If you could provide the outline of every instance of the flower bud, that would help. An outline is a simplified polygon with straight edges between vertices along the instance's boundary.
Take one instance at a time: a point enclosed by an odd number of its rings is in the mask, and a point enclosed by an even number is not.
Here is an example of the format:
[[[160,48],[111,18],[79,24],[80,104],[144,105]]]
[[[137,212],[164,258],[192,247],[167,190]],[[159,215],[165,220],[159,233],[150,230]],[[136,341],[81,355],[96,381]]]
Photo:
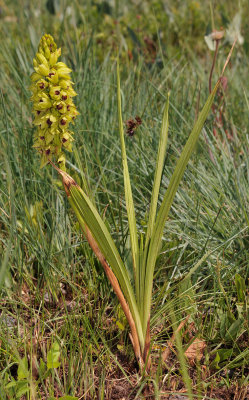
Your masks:
[[[35,67],[36,72],[43,76],[47,76],[49,73],[49,66],[44,64],[41,64],[37,67]]]
[[[43,77],[39,74],[35,72],[33,73],[32,73],[31,77],[31,81],[34,82],[42,78]]]
[[[57,63],[58,58],[61,54],[61,49],[60,49],[56,50],[56,52],[52,53],[51,53],[49,61],[50,65],[53,66]]]
[[[36,55],[36,58],[39,63],[46,65],[48,65],[47,59],[45,57],[42,53],[38,52]]]

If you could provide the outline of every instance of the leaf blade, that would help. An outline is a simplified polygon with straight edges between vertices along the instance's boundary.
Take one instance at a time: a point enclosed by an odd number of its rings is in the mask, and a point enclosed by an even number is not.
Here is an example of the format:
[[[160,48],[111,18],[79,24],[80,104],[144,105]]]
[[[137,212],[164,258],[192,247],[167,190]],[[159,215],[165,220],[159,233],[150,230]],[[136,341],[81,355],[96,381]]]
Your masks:
[[[169,103],[169,92],[168,95],[163,114],[162,125],[159,140],[156,167],[154,178],[151,200],[149,215],[149,219],[146,233],[145,244],[142,254],[142,258],[140,267],[141,271],[139,276],[140,278],[139,287],[140,285],[140,303],[143,304],[144,302],[144,294],[147,289],[145,280],[147,260],[147,256],[148,248],[152,233],[155,221],[157,208],[158,204],[158,199],[162,174],[163,171],[165,155],[167,146],[168,136],[169,121],[168,117]],[[142,312],[141,319],[144,315]]]
[[[142,332],[142,327],[134,292],[128,274],[127,270],[121,258],[114,242],[107,228],[96,209],[89,198],[79,186],[71,185],[69,190],[70,194],[68,199],[84,232],[84,224],[86,224],[93,236],[102,253],[110,266],[119,282],[122,291],[128,303],[137,328],[137,332],[141,346],[143,346],[144,339]]]
[[[168,133],[169,121],[168,117],[169,103],[169,92],[168,97],[165,106],[163,115],[162,126],[159,140],[155,174],[152,193],[150,209],[149,214],[149,220],[146,235],[146,241],[145,246],[147,245],[152,233],[155,220],[157,207],[158,203],[158,197],[159,193],[162,174],[168,138]]]
[[[210,110],[217,90],[220,84],[220,78],[216,84],[213,90],[209,96],[195,124],[191,133],[177,162],[176,166],[165,194],[156,219],[152,234],[148,252],[145,282],[147,289],[145,293],[143,313],[144,311],[143,332],[146,333],[147,322],[150,316],[151,298],[153,281],[153,277],[156,260],[160,249],[165,224],[177,190],[192,152],[193,152],[203,126]]]
[[[120,83],[119,62],[117,62],[117,89],[118,111],[119,130],[120,136],[121,150],[123,170],[124,179],[125,197],[129,228],[132,254],[133,266],[134,277],[136,289],[137,298],[139,298],[139,279],[136,277],[140,274],[138,272],[139,266],[139,253],[138,238],[136,222],[134,205],[131,186],[129,173],[127,159],[125,143],[122,117],[121,98],[120,87]]]

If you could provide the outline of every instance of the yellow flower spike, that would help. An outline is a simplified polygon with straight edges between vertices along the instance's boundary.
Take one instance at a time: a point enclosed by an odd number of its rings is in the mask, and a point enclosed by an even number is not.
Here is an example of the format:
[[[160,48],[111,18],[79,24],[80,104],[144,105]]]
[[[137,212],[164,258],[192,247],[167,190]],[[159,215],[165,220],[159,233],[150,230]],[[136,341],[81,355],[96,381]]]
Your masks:
[[[61,54],[61,49],[57,49],[57,46],[52,36],[46,34],[41,39],[38,47],[38,51],[33,61],[35,71],[31,76],[32,83],[30,87],[32,93],[33,111],[34,117],[33,124],[37,127],[34,137],[34,142],[33,146],[41,155],[41,167],[47,164],[48,161],[55,157],[60,168],[65,170],[66,157],[62,149],[72,152],[73,132],[68,130],[69,125],[79,113],[77,111],[72,99],[76,94],[72,87],[73,85],[70,76],[71,69],[63,62],[57,62]]]

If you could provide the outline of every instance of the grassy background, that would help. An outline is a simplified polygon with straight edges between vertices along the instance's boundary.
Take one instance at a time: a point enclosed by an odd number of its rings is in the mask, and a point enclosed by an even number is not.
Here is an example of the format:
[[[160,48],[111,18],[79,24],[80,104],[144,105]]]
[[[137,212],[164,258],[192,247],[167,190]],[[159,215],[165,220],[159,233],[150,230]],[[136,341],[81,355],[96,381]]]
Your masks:
[[[222,123],[218,125],[211,113],[176,197],[165,231],[165,239],[156,270],[152,321],[154,340],[153,354],[155,370],[150,378],[139,379],[124,317],[106,278],[79,230],[57,176],[49,167],[39,170],[39,159],[31,147],[33,134],[29,86],[33,57],[42,33],[52,33],[62,50],[62,58],[72,69],[80,115],[75,123],[75,152],[69,155],[69,172],[80,182],[86,176],[100,213],[104,215],[123,257],[127,257],[127,230],[117,116],[115,62],[118,47],[120,54],[124,121],[139,115],[143,123],[134,136],[126,141],[139,230],[143,231],[146,224],[154,173],[158,137],[166,93],[171,90],[169,143],[163,178],[161,196],[165,192],[176,161],[192,127],[198,111],[208,96],[208,79],[213,54],[206,47],[203,36],[212,29],[209,2],[144,1],[138,4],[134,2],[51,1],[33,2],[21,1],[16,4],[1,1],[0,78],[1,83],[0,160],[1,165],[0,196],[1,307],[0,312],[0,397],[4,399],[21,398],[45,398],[67,395],[90,399],[147,398],[167,398],[167,392],[178,392],[183,388],[182,373],[187,370],[197,396],[220,399],[233,393],[234,398],[245,398],[248,381],[248,306],[242,281],[248,284],[249,234],[249,196],[248,77],[248,3],[241,1],[244,44],[236,47],[227,72],[228,86],[223,107]],[[160,361],[161,354],[176,325],[190,314],[190,318],[179,349],[181,355],[197,336],[207,347],[200,362],[189,363],[182,369],[175,354],[171,354],[166,366]],[[238,10],[238,5],[228,0],[224,5],[213,3],[215,28],[227,27]],[[214,76],[218,77],[230,47],[225,41],[220,50]],[[212,252],[187,281],[182,280],[208,250]],[[59,354],[60,367],[49,369],[48,360]]]

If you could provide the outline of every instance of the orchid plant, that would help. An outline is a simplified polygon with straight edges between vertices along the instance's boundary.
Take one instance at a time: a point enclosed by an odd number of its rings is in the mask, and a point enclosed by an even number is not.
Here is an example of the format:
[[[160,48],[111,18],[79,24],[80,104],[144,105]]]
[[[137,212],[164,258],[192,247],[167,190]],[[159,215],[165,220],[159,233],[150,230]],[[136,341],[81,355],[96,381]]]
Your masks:
[[[117,61],[117,104],[125,193],[125,197],[129,229],[131,258],[124,262],[121,257],[108,229],[90,197],[75,181],[66,171],[64,150],[72,151],[73,132],[69,130],[69,125],[78,114],[72,98],[76,95],[70,77],[71,70],[63,63],[57,61],[61,53],[50,35],[43,35],[34,62],[35,71],[31,76],[32,83],[31,87],[34,117],[34,124],[37,128],[34,137],[34,146],[41,155],[41,166],[49,163],[56,169],[61,176],[68,199],[89,244],[101,264],[120,303],[130,327],[130,336],[136,357],[141,369],[150,370],[150,355],[151,341],[150,332],[150,322],[154,272],[156,261],[160,251],[164,229],[174,198],[188,162],[195,148],[198,139],[213,102],[215,95],[220,84],[221,78],[217,81],[195,123],[178,161],[161,204],[158,204],[158,200],[168,138],[169,116],[169,93],[163,114],[151,200],[146,233],[138,233],[127,159],[121,107],[119,65]],[[132,279],[128,273],[131,269],[133,273]],[[132,261],[132,268],[126,264]]]

